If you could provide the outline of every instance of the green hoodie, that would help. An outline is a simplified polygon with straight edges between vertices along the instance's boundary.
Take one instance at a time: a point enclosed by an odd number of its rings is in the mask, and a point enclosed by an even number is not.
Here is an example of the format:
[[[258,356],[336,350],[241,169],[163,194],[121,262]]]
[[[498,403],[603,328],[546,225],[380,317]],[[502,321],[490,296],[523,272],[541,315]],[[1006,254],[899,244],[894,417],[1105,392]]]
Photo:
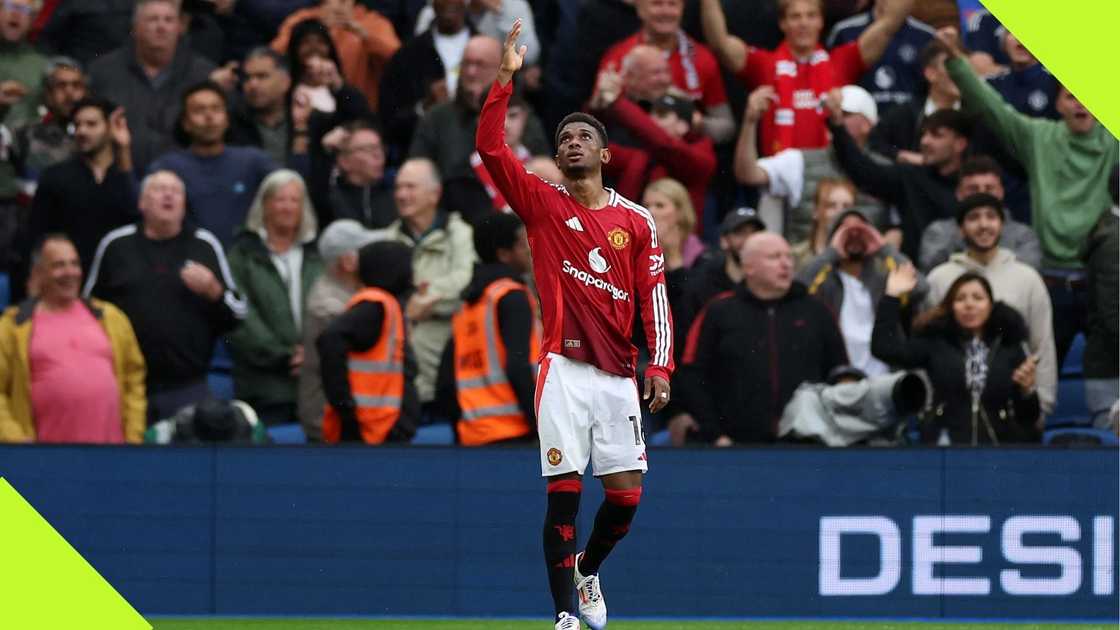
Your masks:
[[[995,132],[1009,152],[1022,164],[1028,174],[1032,205],[1032,226],[1039,236],[1043,250],[1043,267],[1079,269],[1084,267],[1078,255],[1089,233],[1102,213],[1111,206],[1106,184],[1111,171],[1118,166],[1118,142],[1100,122],[1085,134],[1073,134],[1064,122],[1026,116],[1016,111],[990,86],[973,72],[966,59],[954,58],[946,62],[948,73],[959,88],[964,105],[981,114],[985,123]]]

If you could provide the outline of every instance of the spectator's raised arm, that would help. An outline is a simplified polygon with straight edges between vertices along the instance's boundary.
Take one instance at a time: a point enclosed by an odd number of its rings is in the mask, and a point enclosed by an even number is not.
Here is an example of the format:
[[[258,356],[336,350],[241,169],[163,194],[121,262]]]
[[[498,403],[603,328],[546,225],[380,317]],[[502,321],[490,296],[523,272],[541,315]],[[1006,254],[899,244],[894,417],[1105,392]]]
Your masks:
[[[726,18],[719,0],[701,0],[701,20],[705,40],[715,53],[722,65],[735,74],[739,74],[748,62],[749,48],[743,40],[729,33],[726,22]]]
[[[859,36],[858,43],[860,54],[865,66],[870,67],[876,64],[886,51],[892,39],[905,22],[914,4],[914,0],[882,0],[882,12],[863,33]]]

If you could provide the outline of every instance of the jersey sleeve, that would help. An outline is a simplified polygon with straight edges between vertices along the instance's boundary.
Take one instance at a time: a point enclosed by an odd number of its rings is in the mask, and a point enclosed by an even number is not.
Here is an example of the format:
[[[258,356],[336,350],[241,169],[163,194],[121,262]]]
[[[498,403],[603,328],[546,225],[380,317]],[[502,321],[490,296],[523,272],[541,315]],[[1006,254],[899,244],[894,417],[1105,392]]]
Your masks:
[[[857,40],[836,47],[829,52],[838,86],[858,83],[867,68],[863,60]]]
[[[762,85],[773,84],[772,74],[774,62],[773,53],[767,50],[750,46],[748,50],[746,61],[736,76],[744,82],[749,91]]]
[[[505,120],[508,103],[513,87],[513,81],[504,86],[495,80],[481,111],[476,134],[476,148],[483,163],[494,181],[495,187],[500,191],[511,207],[528,226],[542,216],[542,198],[556,190],[537,176],[529,173],[505,143]]]
[[[717,61],[707,48],[703,48],[701,44],[696,44],[697,48],[696,61],[702,84],[702,100],[704,107],[708,109],[722,105],[728,102],[722,75]]]
[[[649,235],[642,240],[642,247],[635,248],[637,258],[634,262],[634,284],[640,308],[650,358],[646,373],[647,378],[658,376],[668,381],[674,369],[672,320],[668,299],[665,277],[665,263],[664,254],[657,240],[655,227],[650,224],[644,232]]]

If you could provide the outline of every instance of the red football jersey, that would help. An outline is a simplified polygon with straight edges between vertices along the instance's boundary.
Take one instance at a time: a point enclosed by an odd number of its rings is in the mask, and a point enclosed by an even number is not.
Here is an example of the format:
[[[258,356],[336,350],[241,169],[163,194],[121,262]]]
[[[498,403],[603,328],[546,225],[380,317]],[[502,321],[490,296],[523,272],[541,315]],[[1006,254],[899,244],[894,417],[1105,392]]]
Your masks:
[[[504,142],[504,121],[512,84],[503,87],[495,81],[481,113],[476,138],[477,150],[499,191],[524,222],[533,257],[534,272],[540,297],[544,332],[542,354],[552,352],[590,364],[609,373],[624,376],[635,376],[637,351],[631,341],[635,304],[639,304],[649,345],[650,363],[645,375],[668,378],[673,370],[672,325],[664,278],[664,258],[649,211],[611,190],[608,205],[592,210],[573,199],[563,186],[555,186],[528,172]]]
[[[700,103],[702,111],[728,103],[725,88],[718,61],[707,47],[682,33],[680,35],[682,45],[669,52],[668,60],[673,86],[687,93],[689,98]],[[638,44],[645,43],[641,31],[611,46],[601,57],[597,73],[609,68],[616,71],[620,70],[625,56]]]

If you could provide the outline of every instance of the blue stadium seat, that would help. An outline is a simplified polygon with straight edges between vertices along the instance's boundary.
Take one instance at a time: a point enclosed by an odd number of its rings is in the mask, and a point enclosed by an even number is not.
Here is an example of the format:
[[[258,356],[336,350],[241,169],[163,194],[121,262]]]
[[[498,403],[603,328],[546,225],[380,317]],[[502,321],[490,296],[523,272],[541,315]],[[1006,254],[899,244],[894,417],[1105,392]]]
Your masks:
[[[10,279],[8,273],[0,273],[0,309],[6,308],[8,306],[10,299]]]
[[[1081,378],[1059,379],[1055,408],[1047,419],[1047,427],[1053,427],[1090,424],[1090,414],[1086,403],[1084,382]]]
[[[1052,429],[1044,432],[1042,440],[1044,445],[1057,446],[1110,446],[1115,447],[1120,445],[1120,441],[1115,434],[1110,431],[1088,427],[1068,427],[1066,428]]]
[[[297,423],[292,424],[277,425],[268,428],[267,433],[271,439],[275,444],[304,444],[308,441],[301,425]]]
[[[671,437],[668,429],[665,429],[654,433],[647,438],[647,445],[652,446],[671,446]]]
[[[454,444],[455,440],[453,428],[448,424],[441,423],[437,424],[432,424],[419,427],[416,434],[412,440],[412,444],[427,445],[449,445]]]
[[[1067,353],[1064,363],[1060,372],[1060,378],[1081,377],[1083,373],[1083,356],[1086,344],[1084,334],[1080,333],[1075,336]]]
[[[233,378],[227,373],[216,371],[210,371],[207,378],[209,387],[213,396],[220,400],[232,400],[234,396]]]
[[[216,343],[213,351],[211,363],[211,372],[217,371],[227,373],[232,372],[232,357],[228,345],[221,337]]]

